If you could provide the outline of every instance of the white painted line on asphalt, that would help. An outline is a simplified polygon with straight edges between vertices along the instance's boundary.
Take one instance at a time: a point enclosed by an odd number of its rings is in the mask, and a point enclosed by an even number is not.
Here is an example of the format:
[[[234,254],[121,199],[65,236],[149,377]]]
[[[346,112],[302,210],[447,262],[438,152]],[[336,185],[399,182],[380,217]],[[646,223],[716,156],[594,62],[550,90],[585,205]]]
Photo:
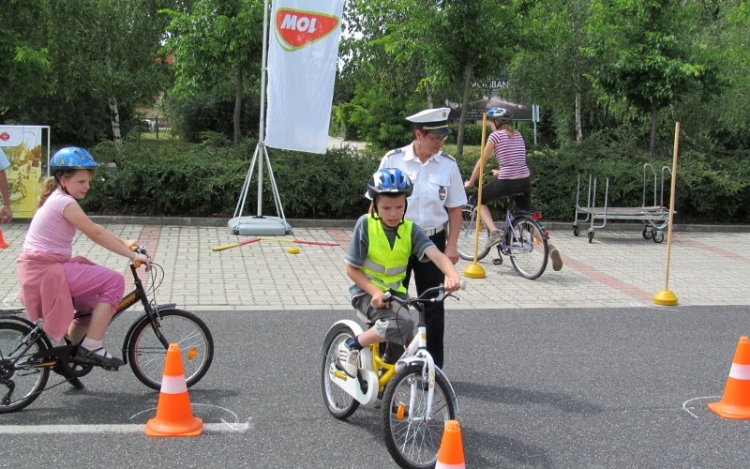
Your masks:
[[[24,434],[39,434],[76,433],[80,434],[93,433],[118,433],[122,434],[137,433],[145,433],[146,424],[124,424],[120,425],[17,425],[19,426],[12,425],[0,426],[0,435],[5,434],[17,435]],[[218,423],[210,423],[202,425],[204,433],[243,433],[249,429],[250,424],[247,422],[240,424]]]

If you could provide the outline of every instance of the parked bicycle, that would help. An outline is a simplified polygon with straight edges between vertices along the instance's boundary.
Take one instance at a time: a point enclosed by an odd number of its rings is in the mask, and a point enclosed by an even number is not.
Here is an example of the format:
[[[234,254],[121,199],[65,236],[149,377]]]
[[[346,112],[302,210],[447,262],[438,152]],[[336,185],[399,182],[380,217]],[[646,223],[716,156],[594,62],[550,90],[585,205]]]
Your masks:
[[[141,262],[131,262],[129,266],[133,277],[134,289],[121,300],[112,319],[113,321],[125,311],[140,301],[144,309],[144,314],[136,319],[127,332],[123,343],[122,358],[131,368],[136,377],[150,389],[160,390],[167,350],[170,343],[178,343],[180,348],[187,386],[195,385],[207,372],[212,362],[214,351],[213,337],[205,323],[192,313],[174,308],[175,304],[157,305],[153,296],[164,279],[164,269],[152,261],[150,273],[150,286],[147,291],[136,272]],[[0,311],[0,413],[19,411],[34,402],[45,389],[51,370],[63,376],[66,381],[73,381],[89,373],[95,365],[77,362],[76,355],[79,344],[72,344],[66,336],[64,345],[53,347],[50,339],[43,330],[41,320],[33,323],[20,315],[25,310],[20,309],[9,311]],[[139,247],[134,251],[147,256],[145,247]],[[75,317],[91,316],[91,312],[80,312]]]
[[[533,280],[542,275],[546,269],[549,251],[547,231],[539,221],[542,217],[542,212],[515,209],[515,198],[523,195],[523,193],[514,193],[509,196],[510,200],[501,230],[504,234],[502,241],[497,245],[498,258],[493,260],[494,265],[501,265],[503,261],[503,253],[509,257],[514,268],[522,277]],[[473,261],[476,233],[477,207],[470,196],[468,204],[464,205],[462,211],[463,219],[457,247],[459,256],[465,260]],[[484,246],[491,233],[480,219],[479,227],[480,235],[478,239],[477,262],[487,256],[491,248]]]
[[[434,468],[443,433],[445,421],[455,419],[458,412],[458,402],[454,391],[446,375],[434,362],[426,347],[426,330],[424,303],[441,302],[452,296],[441,285],[427,290],[419,297],[404,299],[386,292],[383,301],[396,301],[404,307],[414,307],[419,313],[418,332],[396,364],[385,363],[380,355],[386,344],[374,344],[361,350],[359,367],[356,379],[349,377],[339,365],[338,348],[340,343],[358,335],[373,325],[365,316],[357,313],[365,328],[353,320],[342,320],[335,323],[329,330],[323,342],[322,389],[325,402],[330,414],[339,419],[345,419],[353,414],[360,405],[381,405],[386,448],[399,466],[406,469]],[[466,289],[463,280],[460,288]]]

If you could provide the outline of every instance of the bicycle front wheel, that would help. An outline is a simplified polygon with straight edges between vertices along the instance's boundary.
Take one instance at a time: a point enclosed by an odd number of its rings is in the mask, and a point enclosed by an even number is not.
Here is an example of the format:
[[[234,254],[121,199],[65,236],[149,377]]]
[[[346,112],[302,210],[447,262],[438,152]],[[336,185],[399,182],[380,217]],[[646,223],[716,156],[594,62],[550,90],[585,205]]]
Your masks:
[[[463,206],[462,211],[462,222],[457,245],[459,257],[465,260],[474,261],[474,249],[476,238],[476,219],[477,213],[474,209],[473,205],[468,204]],[[478,240],[479,245],[477,253],[477,261],[485,258],[491,249],[484,246],[489,236],[489,231],[482,220],[480,219],[479,237]]]
[[[543,234],[543,230],[537,221],[526,217],[518,217],[513,224],[513,233],[508,233],[508,242],[509,246],[508,251],[514,269],[523,277],[532,280],[537,278],[542,275],[546,268],[548,257],[548,244],[546,239]]]
[[[32,330],[29,326],[20,322],[11,320],[2,320],[0,324],[0,413],[8,413],[17,411],[26,407],[36,400],[44,389],[48,380],[50,371],[49,364],[41,363],[31,357],[35,354],[47,350],[48,346],[39,336],[30,344],[26,344],[22,341]]]
[[[157,326],[169,344],[176,343],[179,347],[187,386],[189,387],[197,383],[205,374],[211,365],[214,353],[214,343],[210,331],[203,321],[190,312],[173,309],[158,312]],[[154,331],[149,316],[145,315],[136,322],[132,328],[126,345],[129,363],[134,374],[145,385],[156,390],[160,390],[166,356],[166,349]]]
[[[397,373],[387,386],[382,405],[386,447],[394,460],[401,468],[410,469],[434,468],[443,435],[446,420],[455,419],[455,404],[450,398],[449,386],[442,374],[436,374],[436,378],[431,411],[428,416],[427,412],[428,390],[427,368],[421,364],[412,364]]]
[[[324,400],[330,414],[339,419],[344,419],[352,415],[359,408],[359,402],[330,380],[330,376],[331,370],[336,370],[338,363],[338,347],[340,343],[345,341],[354,336],[353,331],[348,327],[342,324],[334,331],[331,339],[323,345],[323,360],[321,374],[321,383]]]

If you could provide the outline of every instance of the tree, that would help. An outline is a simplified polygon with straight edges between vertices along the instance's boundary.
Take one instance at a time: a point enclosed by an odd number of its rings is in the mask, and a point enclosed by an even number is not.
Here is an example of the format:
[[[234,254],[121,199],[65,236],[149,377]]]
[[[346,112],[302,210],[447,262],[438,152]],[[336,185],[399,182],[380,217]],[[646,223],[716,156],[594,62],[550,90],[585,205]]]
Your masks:
[[[207,91],[222,97],[234,96],[233,128],[234,144],[239,145],[242,133],[241,117],[243,97],[249,88],[258,89],[257,80],[246,80],[247,77],[259,76],[262,51],[263,0],[195,0],[191,13],[165,11],[171,18],[169,30],[172,35],[167,41],[164,49],[175,56],[175,85],[173,91],[178,97],[186,97]]]
[[[655,154],[659,108],[675,103],[703,83],[715,82],[713,69],[700,62],[694,39],[700,13],[695,4],[687,5],[678,0],[595,0],[591,5],[587,29],[589,45],[583,48],[585,54],[597,62],[596,68],[589,76],[595,88],[607,99],[614,101],[624,99],[643,112],[651,111],[651,156]]]
[[[37,26],[45,19],[42,1],[37,0],[9,0],[0,9],[0,75],[0,117],[9,112],[12,107],[17,107],[25,100],[49,94],[52,89],[51,75],[52,69],[44,31]]]

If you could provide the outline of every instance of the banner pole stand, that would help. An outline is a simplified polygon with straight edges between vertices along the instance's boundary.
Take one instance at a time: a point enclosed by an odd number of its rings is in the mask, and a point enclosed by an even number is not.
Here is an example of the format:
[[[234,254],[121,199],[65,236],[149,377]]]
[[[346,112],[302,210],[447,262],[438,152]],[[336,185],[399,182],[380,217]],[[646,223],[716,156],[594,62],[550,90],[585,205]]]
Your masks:
[[[284,235],[290,233],[292,228],[286,221],[276,183],[271,166],[265,143],[265,103],[268,41],[268,0],[264,0],[263,38],[261,74],[259,140],[254,152],[250,167],[246,176],[233,217],[229,220],[228,225],[230,232],[235,235],[250,235],[254,236],[265,235]],[[258,183],[257,216],[242,216],[242,211],[244,207],[252,177],[253,168],[261,152],[262,156],[258,166]],[[280,217],[262,216],[263,168],[264,161],[268,166],[269,176],[273,192],[276,210]]]

